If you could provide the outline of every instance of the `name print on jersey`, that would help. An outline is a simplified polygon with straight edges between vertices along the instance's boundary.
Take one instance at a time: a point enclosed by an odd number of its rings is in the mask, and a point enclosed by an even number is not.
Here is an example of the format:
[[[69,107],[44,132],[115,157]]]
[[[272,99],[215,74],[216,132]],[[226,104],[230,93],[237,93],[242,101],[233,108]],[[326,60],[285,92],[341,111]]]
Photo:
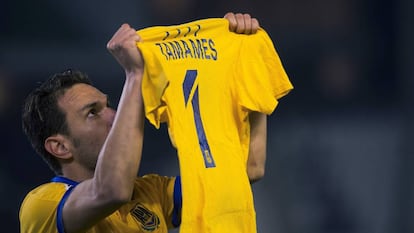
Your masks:
[[[160,53],[164,56],[166,60],[186,59],[190,58],[199,59],[213,60],[217,60],[218,56],[218,53],[215,47],[214,39],[208,38],[202,38],[184,39],[186,38],[178,40],[179,39],[174,40],[174,39],[164,42],[159,42],[154,44],[159,48]],[[197,38],[197,33],[202,29],[200,25],[196,25],[197,29],[193,30],[191,27],[187,27],[187,31],[181,36],[184,37],[191,35]],[[179,37],[183,31],[177,27],[177,34],[173,36],[175,38]],[[173,35],[166,31],[166,35],[163,39],[163,41],[168,39]]]

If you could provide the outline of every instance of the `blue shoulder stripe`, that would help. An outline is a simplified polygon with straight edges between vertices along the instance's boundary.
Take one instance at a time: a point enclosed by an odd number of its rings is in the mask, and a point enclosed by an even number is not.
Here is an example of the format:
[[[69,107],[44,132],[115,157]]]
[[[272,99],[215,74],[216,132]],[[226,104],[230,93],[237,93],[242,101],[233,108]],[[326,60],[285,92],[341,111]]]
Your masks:
[[[58,233],[64,233],[63,218],[62,214],[63,208],[64,205],[71,192],[72,192],[74,187],[79,183],[76,182],[71,180],[64,177],[56,176],[58,177],[54,177],[51,181],[53,182],[57,182],[64,183],[69,185],[69,187],[68,189],[64,194],[58,205],[57,210],[57,227]]]

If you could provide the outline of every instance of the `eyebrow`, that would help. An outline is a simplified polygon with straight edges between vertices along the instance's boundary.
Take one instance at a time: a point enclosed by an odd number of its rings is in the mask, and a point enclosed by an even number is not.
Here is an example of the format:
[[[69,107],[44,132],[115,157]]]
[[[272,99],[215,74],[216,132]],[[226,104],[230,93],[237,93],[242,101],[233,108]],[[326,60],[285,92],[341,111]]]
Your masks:
[[[84,111],[95,107],[101,102],[99,101],[95,101],[93,102],[92,102],[88,104],[87,104],[80,109],[79,112],[84,112]],[[105,95],[106,102],[106,106],[109,102],[109,100],[108,95]]]
[[[79,111],[80,112],[84,112],[84,111],[92,108],[97,106],[98,104],[98,102],[96,101],[91,103],[90,103],[82,107]]]

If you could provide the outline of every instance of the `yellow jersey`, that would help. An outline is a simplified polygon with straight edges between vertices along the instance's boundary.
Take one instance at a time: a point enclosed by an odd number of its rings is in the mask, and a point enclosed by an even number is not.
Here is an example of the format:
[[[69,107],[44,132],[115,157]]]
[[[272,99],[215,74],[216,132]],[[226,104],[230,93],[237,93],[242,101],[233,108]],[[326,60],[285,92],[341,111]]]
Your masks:
[[[180,217],[179,214],[181,206],[181,187],[179,177],[175,178],[171,178],[155,175],[147,175],[136,179],[134,186],[134,190],[132,200],[88,230],[87,233],[104,233],[108,232],[131,233],[145,232],[168,233],[168,229],[179,226]],[[77,183],[64,177],[55,177],[51,182],[42,185],[29,192],[22,203],[19,214],[20,224],[20,229],[22,233],[63,233],[62,211],[64,203]]]
[[[251,233],[256,232],[256,220],[252,192],[246,171],[250,137],[249,112],[254,111],[271,114],[278,103],[278,99],[287,94],[293,87],[289,80],[271,40],[263,29],[252,35],[245,35],[229,32],[227,19],[204,19],[180,25],[151,27],[136,31],[143,41],[137,43],[145,61],[145,67],[142,88],[146,117],[158,129],[161,122],[167,122],[171,138],[178,152],[182,184],[183,205],[180,232],[218,232],[246,232]]]

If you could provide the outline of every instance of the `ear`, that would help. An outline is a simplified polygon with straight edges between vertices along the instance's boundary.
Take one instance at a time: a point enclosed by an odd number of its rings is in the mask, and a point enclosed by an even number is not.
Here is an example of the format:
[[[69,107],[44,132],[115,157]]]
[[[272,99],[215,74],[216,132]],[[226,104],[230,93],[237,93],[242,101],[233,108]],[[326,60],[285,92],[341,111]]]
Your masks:
[[[57,157],[57,158],[66,159],[70,158],[72,155],[69,149],[69,142],[67,138],[62,135],[57,134],[59,135],[54,135],[47,138],[45,141],[44,145],[46,150],[51,154]]]

